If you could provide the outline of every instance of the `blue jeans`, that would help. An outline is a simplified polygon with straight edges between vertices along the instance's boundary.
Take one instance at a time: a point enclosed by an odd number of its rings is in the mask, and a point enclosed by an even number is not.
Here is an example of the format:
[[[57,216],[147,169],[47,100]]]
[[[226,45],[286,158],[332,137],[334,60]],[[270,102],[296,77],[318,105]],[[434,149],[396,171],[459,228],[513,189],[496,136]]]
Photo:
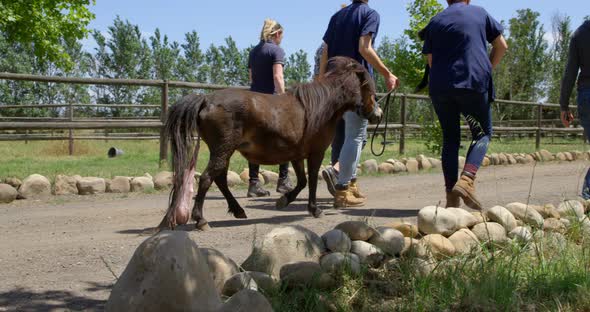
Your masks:
[[[340,169],[338,177],[338,185],[347,185],[354,178],[356,178],[356,173],[357,165],[359,161],[364,141],[366,137],[366,131],[368,124],[368,120],[361,117],[355,112],[346,112],[343,117],[345,124],[345,133],[344,142],[339,157]]]
[[[442,163],[446,190],[451,191],[458,179],[458,159],[461,140],[460,117],[461,114],[465,116],[472,134],[472,142],[467,154],[465,166],[463,171],[475,176],[485,156],[491,139],[492,133],[491,105],[490,107],[487,93],[480,93],[475,91],[462,89],[455,89],[444,95],[433,95],[431,96],[434,107],[440,122],[443,134]]]
[[[344,143],[345,137],[345,122],[342,118],[338,123],[333,140],[331,146],[331,165],[334,166],[339,160],[340,155],[342,147]],[[367,132],[365,128],[363,141],[362,146],[363,150],[367,142]]]
[[[582,127],[583,125],[585,135],[588,140],[590,140],[590,89],[579,89],[578,92],[577,102],[578,108],[578,114]],[[585,199],[590,199],[590,169],[586,174],[581,196]]]

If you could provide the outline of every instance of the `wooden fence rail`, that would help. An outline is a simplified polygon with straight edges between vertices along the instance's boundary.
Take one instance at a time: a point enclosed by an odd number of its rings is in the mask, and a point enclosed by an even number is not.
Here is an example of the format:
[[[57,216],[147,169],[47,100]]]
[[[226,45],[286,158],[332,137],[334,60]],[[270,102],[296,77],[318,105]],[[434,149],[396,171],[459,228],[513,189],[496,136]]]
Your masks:
[[[160,104],[75,104],[19,105],[0,105],[0,111],[11,109],[33,109],[64,108],[67,116],[54,118],[40,117],[0,117],[0,131],[7,130],[27,131],[34,130],[68,130],[68,136],[54,136],[21,134],[0,135],[0,141],[33,140],[68,140],[70,156],[74,151],[74,140],[117,140],[160,139],[160,164],[168,159],[168,140],[162,128],[169,106],[169,88],[180,88],[210,90],[218,90],[228,88],[228,86],[177,81],[133,79],[82,78],[72,77],[56,77],[8,73],[0,73],[0,80],[44,82],[48,83],[131,86],[152,87],[160,88],[161,97]],[[540,148],[542,133],[583,133],[582,128],[572,128],[568,129],[543,127],[543,109],[560,109],[558,104],[497,100],[496,104],[531,106],[536,117],[536,123],[534,127],[494,127],[494,131],[501,132],[535,132],[536,149]],[[82,118],[75,118],[74,112],[75,108],[120,108],[154,110],[159,110],[159,117],[155,116],[114,118],[110,119]],[[389,124],[387,129],[399,131],[399,153],[405,154],[407,130],[421,129],[420,125],[407,123],[408,100],[430,101],[429,96],[409,94],[399,94],[400,108],[399,124]],[[89,135],[85,136],[79,135],[75,136],[73,131],[82,129],[159,129],[159,135],[127,135],[109,136]],[[231,88],[247,89],[247,87],[239,86]],[[372,130],[376,127],[372,125],[368,128]],[[386,129],[382,125],[378,130]],[[378,94],[381,98],[385,94]],[[575,105],[570,108],[576,109]]]

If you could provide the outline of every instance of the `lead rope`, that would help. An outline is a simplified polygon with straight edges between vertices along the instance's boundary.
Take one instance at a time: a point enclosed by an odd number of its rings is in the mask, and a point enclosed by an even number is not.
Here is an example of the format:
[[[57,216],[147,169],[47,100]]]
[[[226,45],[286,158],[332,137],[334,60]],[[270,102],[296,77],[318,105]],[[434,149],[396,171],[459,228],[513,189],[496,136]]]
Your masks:
[[[393,101],[395,101],[397,91],[394,89],[390,91],[375,104],[379,105],[384,99],[385,103],[382,116],[379,120],[374,129],[371,138],[371,151],[374,156],[379,157],[383,155],[385,151],[388,125],[388,119],[390,104],[390,99],[393,93]],[[380,152],[376,153],[374,149],[374,142],[376,135],[377,137],[377,132],[383,120],[385,118],[385,122],[384,126],[382,148]]]

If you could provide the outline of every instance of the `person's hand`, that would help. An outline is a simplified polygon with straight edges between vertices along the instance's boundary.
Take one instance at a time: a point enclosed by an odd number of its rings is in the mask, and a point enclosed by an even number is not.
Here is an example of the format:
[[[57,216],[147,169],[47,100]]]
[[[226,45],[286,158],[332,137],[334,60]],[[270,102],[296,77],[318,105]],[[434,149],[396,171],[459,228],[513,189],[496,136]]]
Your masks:
[[[569,127],[571,122],[574,120],[574,117],[572,113],[568,110],[569,111],[561,111],[561,120],[563,124],[565,127]]]
[[[387,85],[387,90],[390,91],[399,87],[400,83],[399,79],[394,75],[390,73],[385,79],[386,87]]]

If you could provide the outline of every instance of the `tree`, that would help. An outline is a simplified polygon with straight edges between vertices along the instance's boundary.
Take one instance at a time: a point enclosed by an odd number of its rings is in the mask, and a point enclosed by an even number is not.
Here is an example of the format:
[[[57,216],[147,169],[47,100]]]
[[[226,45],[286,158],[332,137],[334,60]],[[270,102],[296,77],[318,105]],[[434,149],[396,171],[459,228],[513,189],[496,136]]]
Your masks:
[[[70,68],[75,65],[70,56],[62,45],[64,41],[75,41],[84,38],[88,33],[87,25],[95,16],[89,11],[88,6],[96,2],[92,0],[54,0],[50,1],[44,0],[1,0],[0,5],[0,31],[6,34],[6,40],[10,42],[19,42],[25,45],[31,45],[36,56],[42,61],[50,61],[64,68]]]
[[[225,45],[220,46],[219,50],[222,62],[223,82],[224,84],[233,86],[242,85],[247,85],[249,80],[247,58],[244,58],[243,55],[237,47],[236,43],[231,36],[225,39]]]
[[[572,26],[571,19],[568,15],[555,14],[552,19],[552,24],[553,44],[550,51],[550,58],[549,62],[550,72],[550,77],[548,77],[548,92],[547,97],[549,102],[554,103],[559,103],[561,82],[567,61],[569,52],[569,45],[572,34]]]
[[[308,55],[304,50],[300,50],[295,53],[289,56],[286,61],[284,74],[285,80],[286,85],[291,85],[299,83],[308,82],[310,78],[311,72],[311,66],[308,61]]]
[[[200,40],[196,31],[194,31],[185,34],[185,42],[181,46],[183,53],[179,58],[177,67],[176,69],[177,75],[182,81],[199,82],[203,83],[207,82],[207,74],[204,62],[205,58],[200,48]]]

